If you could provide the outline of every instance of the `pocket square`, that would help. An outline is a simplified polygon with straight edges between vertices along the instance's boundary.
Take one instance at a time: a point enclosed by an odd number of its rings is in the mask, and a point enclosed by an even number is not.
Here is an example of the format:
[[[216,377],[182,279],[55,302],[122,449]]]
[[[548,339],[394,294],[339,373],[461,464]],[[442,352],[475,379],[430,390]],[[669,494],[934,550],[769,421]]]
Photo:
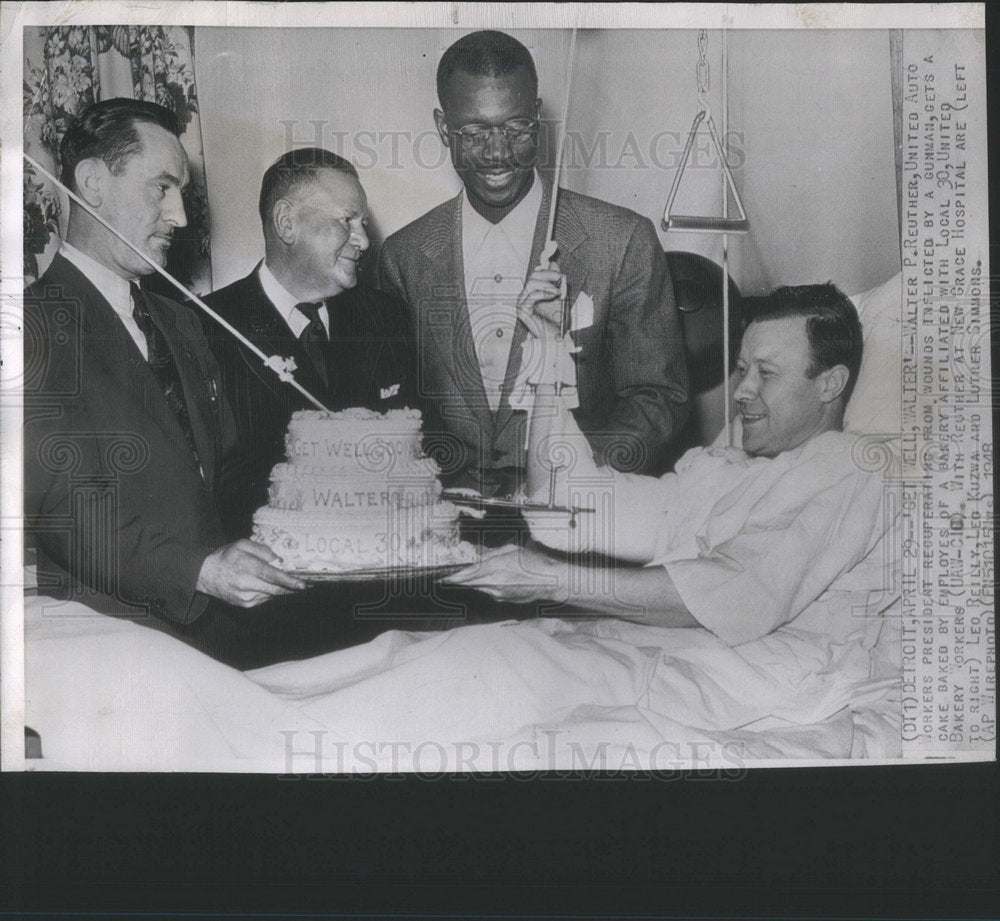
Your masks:
[[[586,292],[581,291],[573,305],[571,311],[571,319],[570,332],[577,331],[590,327],[593,323],[593,318],[594,309],[592,300]]]
[[[386,388],[380,388],[380,398],[384,400],[392,397],[398,394],[400,389],[400,384],[396,383]]]

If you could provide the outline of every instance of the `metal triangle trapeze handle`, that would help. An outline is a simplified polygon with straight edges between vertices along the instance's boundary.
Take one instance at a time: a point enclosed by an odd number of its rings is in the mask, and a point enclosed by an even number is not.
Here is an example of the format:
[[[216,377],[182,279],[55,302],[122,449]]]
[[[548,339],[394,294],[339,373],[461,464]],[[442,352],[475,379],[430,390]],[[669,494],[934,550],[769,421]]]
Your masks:
[[[726,234],[730,233],[741,234],[749,232],[749,224],[743,204],[726,157],[723,152],[714,121],[707,107],[703,107],[696,115],[689,133],[680,164],[669,193],[661,225],[664,230]],[[707,123],[710,137],[719,159],[728,190],[732,195],[740,217],[734,217],[677,215],[671,213],[684,173],[688,165],[698,130],[703,120]]]

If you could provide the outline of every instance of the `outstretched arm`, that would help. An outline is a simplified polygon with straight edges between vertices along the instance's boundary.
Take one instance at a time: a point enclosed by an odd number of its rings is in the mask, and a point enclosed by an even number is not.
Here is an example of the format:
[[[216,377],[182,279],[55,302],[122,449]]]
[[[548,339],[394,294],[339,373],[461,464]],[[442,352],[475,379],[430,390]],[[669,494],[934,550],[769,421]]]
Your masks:
[[[534,549],[508,546],[485,555],[479,564],[447,578],[450,583],[478,589],[500,601],[515,603],[549,601],[571,605],[586,613],[603,614],[634,622],[667,627],[691,627],[700,625],[689,611],[665,568],[604,567],[596,571],[584,569],[570,561],[554,557]]]

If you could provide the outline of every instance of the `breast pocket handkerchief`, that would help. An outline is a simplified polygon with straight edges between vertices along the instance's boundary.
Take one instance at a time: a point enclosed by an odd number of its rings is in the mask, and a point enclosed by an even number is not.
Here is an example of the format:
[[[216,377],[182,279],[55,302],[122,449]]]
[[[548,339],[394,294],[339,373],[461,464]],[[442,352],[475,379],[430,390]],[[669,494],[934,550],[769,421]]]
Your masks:
[[[571,318],[570,331],[573,332],[585,329],[589,327],[593,324],[593,318],[594,311],[593,302],[589,295],[585,292],[581,291],[577,297],[571,309]]]

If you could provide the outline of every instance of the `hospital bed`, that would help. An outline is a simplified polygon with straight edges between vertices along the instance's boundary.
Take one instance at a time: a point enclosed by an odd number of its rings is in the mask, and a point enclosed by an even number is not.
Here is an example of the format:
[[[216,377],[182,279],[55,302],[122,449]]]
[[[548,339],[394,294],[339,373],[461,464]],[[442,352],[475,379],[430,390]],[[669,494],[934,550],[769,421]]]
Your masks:
[[[776,635],[731,649],[704,630],[675,630],[587,618],[575,621],[544,618],[426,632],[392,630],[361,646],[247,672],[237,671],[156,630],[28,593],[25,598],[25,723],[40,736],[41,757],[25,762],[33,770],[245,771],[272,772],[413,771],[654,770],[714,767],[735,772],[748,766],[847,761],[866,763],[900,758],[898,603],[889,585],[883,606],[866,626],[863,640],[849,649],[816,648]],[[847,410],[846,425],[874,455],[900,430],[900,276],[854,298],[864,325],[866,348],[861,374]],[[768,686],[775,696],[771,714],[739,726],[723,719],[729,702],[740,697],[740,673],[781,678]]]

